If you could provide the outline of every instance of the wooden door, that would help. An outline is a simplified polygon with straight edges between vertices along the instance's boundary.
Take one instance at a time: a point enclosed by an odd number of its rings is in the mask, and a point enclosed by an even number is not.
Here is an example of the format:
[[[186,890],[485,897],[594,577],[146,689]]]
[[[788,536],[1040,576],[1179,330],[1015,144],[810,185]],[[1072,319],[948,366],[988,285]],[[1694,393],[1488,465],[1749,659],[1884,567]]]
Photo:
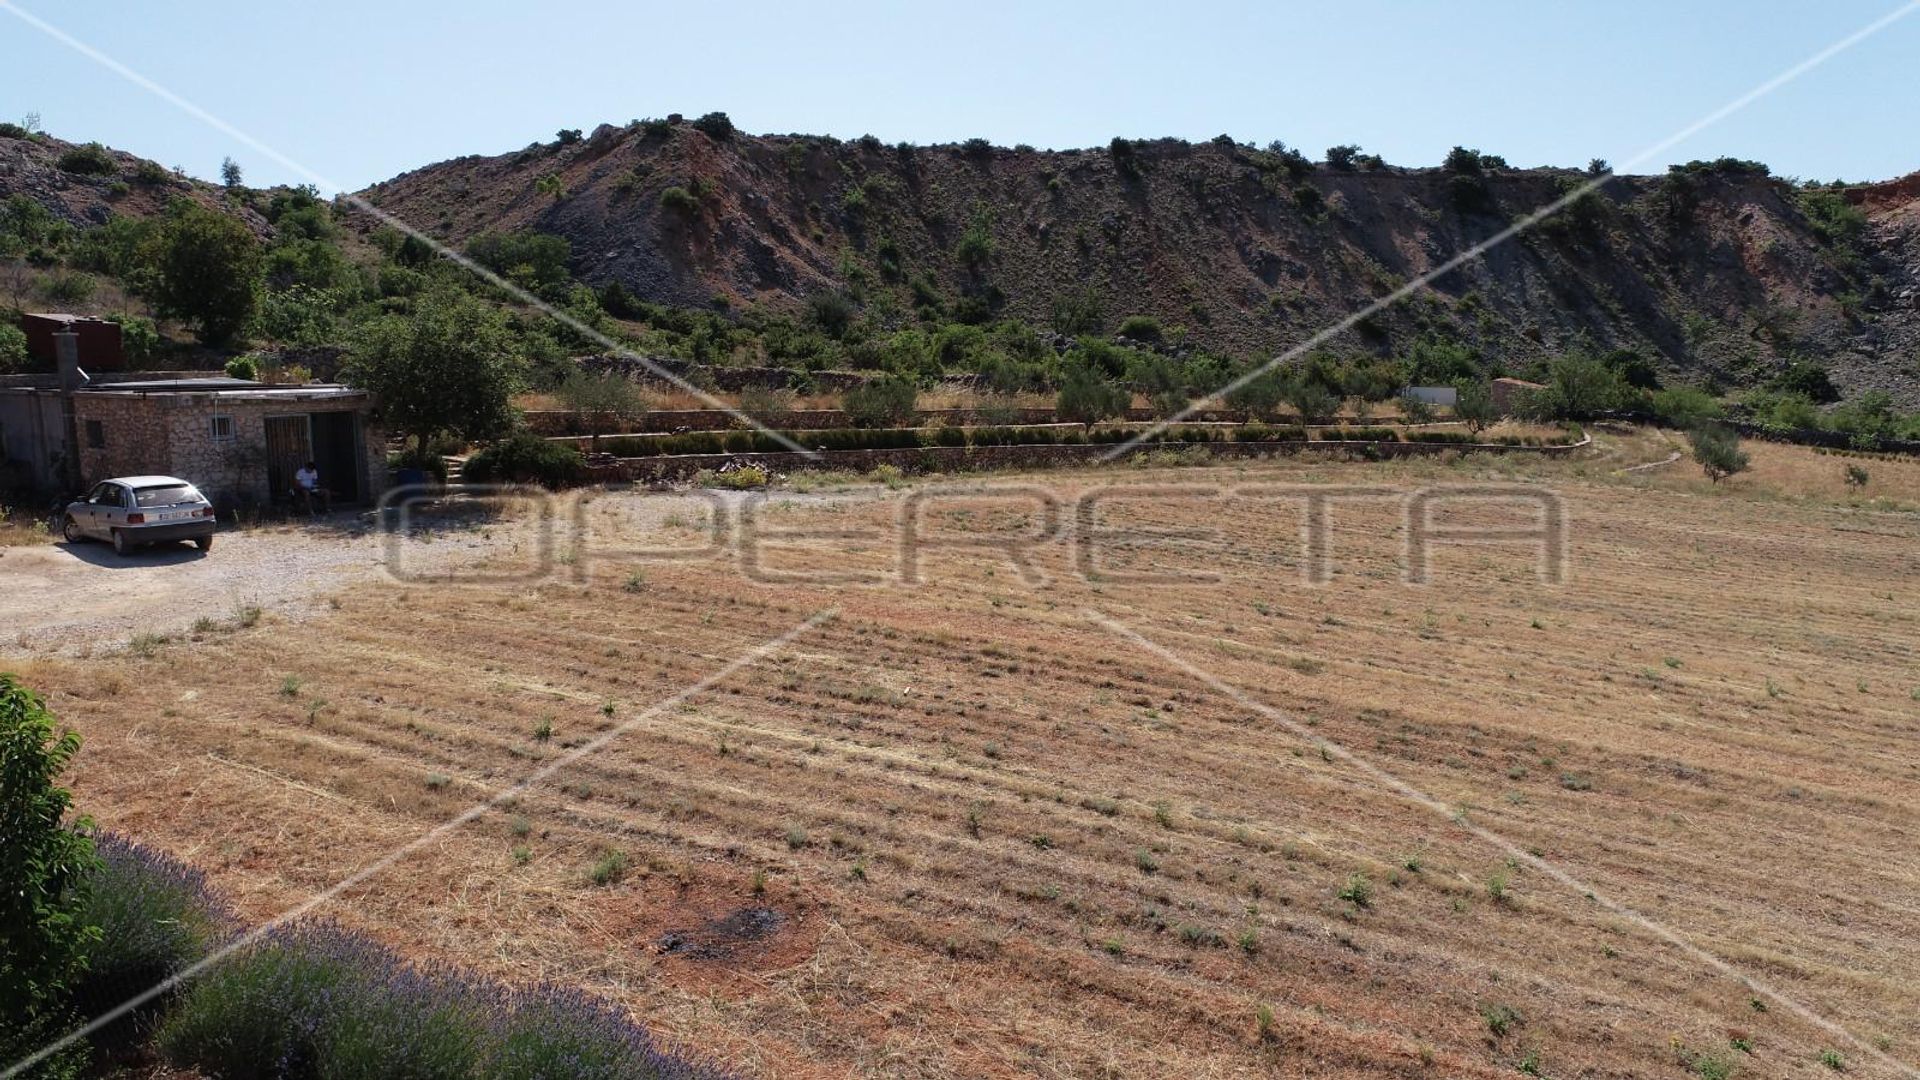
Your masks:
[[[292,487],[294,473],[313,457],[309,416],[305,414],[264,417],[264,429],[269,488],[272,498],[276,500],[286,496]]]

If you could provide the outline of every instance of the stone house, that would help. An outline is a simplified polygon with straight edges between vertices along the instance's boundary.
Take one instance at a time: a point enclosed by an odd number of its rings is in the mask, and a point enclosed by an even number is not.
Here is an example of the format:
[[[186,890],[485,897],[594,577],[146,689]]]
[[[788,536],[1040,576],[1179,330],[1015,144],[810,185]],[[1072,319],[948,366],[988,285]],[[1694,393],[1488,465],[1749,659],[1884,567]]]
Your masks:
[[[220,507],[263,506],[285,498],[295,470],[311,459],[338,503],[372,503],[387,485],[385,438],[373,420],[368,393],[336,384],[272,385],[222,377],[97,380],[68,390],[51,384],[0,386],[0,458],[10,466],[12,486],[67,493],[115,475],[166,474],[190,480]]]

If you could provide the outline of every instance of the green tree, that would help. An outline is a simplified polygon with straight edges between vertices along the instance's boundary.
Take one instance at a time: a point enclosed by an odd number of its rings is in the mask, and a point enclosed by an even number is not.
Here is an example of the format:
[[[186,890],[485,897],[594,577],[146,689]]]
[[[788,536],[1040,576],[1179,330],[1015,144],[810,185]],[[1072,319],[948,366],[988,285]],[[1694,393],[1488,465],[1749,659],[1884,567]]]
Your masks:
[[[1302,424],[1318,424],[1325,423],[1337,414],[1341,400],[1338,394],[1331,390],[1318,379],[1303,374],[1291,377],[1284,383],[1283,398],[1294,410]]]
[[[1101,420],[1123,415],[1130,404],[1130,396],[1125,390],[1103,378],[1087,367],[1077,365],[1066,374],[1056,399],[1056,411],[1060,421],[1081,423],[1087,427]]]
[[[512,426],[515,414],[510,398],[522,386],[523,368],[513,336],[501,312],[452,287],[443,287],[420,295],[409,315],[387,315],[364,325],[350,348],[345,378],[375,394],[391,428],[414,438],[420,447],[443,432],[471,441],[497,438]]]
[[[865,427],[903,426],[911,423],[917,417],[916,406],[919,390],[914,382],[900,375],[888,374],[868,381],[847,391],[842,397],[842,407],[856,426]]]
[[[1627,386],[1620,374],[1601,360],[1581,355],[1568,355],[1553,361],[1549,368],[1549,374],[1546,406],[1554,417],[1565,419],[1587,419],[1598,413],[1620,407],[1627,399]]]
[[[1266,370],[1252,377],[1226,394],[1225,399],[1229,407],[1245,411],[1255,420],[1271,421],[1277,418],[1279,405],[1285,398],[1286,380],[1283,374],[1274,370]]]
[[[230,157],[225,157],[221,164],[220,171],[223,185],[229,189],[236,189],[241,187],[243,183],[243,174],[241,166]]]
[[[10,1065],[56,1035],[66,1017],[68,990],[85,967],[87,953],[100,934],[83,919],[88,881],[99,866],[84,818],[67,821],[72,795],[56,781],[80,745],[78,736],[69,730],[57,730],[42,698],[8,674],[0,674],[0,884],[0,1032],[0,1060]],[[49,1068],[45,1075],[56,1075],[65,1070]]]
[[[620,426],[646,411],[649,404],[648,397],[634,380],[617,372],[595,373],[576,369],[556,389],[556,395],[564,406],[580,414],[586,423],[593,451],[598,453],[600,436],[618,431]]]
[[[262,267],[261,247],[251,230],[237,219],[205,208],[189,200],[178,199],[169,208],[163,222],[146,247],[145,258],[155,270],[154,301],[162,314],[192,323],[202,341],[212,346],[226,343],[248,321],[256,306]]]
[[[1478,434],[1500,418],[1493,398],[1490,385],[1482,380],[1461,381],[1455,385],[1456,401],[1453,409],[1454,417],[1464,423],[1472,433]]]
[[[465,252],[469,257],[524,288],[540,292],[563,283],[570,277],[571,243],[561,236],[528,231],[509,233],[484,232],[468,242]]]
[[[1707,424],[1690,431],[1688,436],[1693,458],[1700,465],[1707,476],[1716,484],[1726,477],[1745,470],[1750,462],[1749,454],[1740,449],[1739,435],[1732,429],[1722,424]]]

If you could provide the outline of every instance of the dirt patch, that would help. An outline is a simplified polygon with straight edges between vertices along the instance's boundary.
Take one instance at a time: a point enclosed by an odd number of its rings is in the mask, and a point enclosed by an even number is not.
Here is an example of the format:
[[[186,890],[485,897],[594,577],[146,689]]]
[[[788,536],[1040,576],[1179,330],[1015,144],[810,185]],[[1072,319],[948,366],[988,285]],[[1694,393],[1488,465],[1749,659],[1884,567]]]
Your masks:
[[[744,949],[758,945],[778,933],[789,920],[781,913],[767,906],[754,905],[740,908],[708,921],[694,929],[669,930],[656,941],[655,947],[662,954],[700,960],[728,960]]]

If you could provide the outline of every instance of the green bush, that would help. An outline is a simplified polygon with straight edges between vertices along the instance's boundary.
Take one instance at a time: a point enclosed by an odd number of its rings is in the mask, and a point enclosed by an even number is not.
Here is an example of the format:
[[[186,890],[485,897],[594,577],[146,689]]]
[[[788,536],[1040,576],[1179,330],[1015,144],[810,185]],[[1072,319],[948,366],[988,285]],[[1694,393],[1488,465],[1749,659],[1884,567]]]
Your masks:
[[[43,699],[9,674],[0,674],[0,880],[0,1003],[0,1059],[12,1063],[37,1049],[63,1028],[69,1012],[68,995],[102,933],[85,920],[90,881],[100,866],[92,841],[82,832],[88,821],[66,821],[72,794],[56,782],[80,744],[76,733],[57,729]],[[46,1076],[64,1076],[77,1066],[76,1055],[60,1055],[42,1067]]]
[[[690,217],[697,215],[701,208],[699,199],[685,187],[675,185],[663,189],[658,198],[659,205],[664,209]]]
[[[1655,391],[1651,400],[1653,412],[1660,422],[1672,427],[1684,429],[1696,427],[1708,421],[1720,419],[1724,412],[1718,401],[1702,390],[1691,387],[1676,387]]]
[[[916,417],[917,387],[909,380],[896,375],[887,375],[869,381],[846,392],[842,397],[842,407],[852,422],[858,427],[878,427],[911,423]]]
[[[118,171],[118,165],[109,151],[99,142],[91,142],[81,146],[72,148],[61,155],[57,161],[58,167],[63,171],[80,175],[112,175]]]
[[[173,977],[208,955],[229,933],[233,924],[229,911],[209,890],[202,874],[175,859],[109,832],[93,838],[102,865],[91,877],[81,921],[100,930],[100,937],[89,950],[85,974],[75,985],[74,1000],[80,1016],[101,1015]],[[139,1015],[93,1037],[94,1042],[116,1043],[133,1035],[143,1016]]]
[[[1403,433],[1406,441],[1425,443],[1471,444],[1477,441],[1477,437],[1473,432],[1454,430],[1416,430]]]
[[[1157,319],[1143,315],[1132,315],[1123,320],[1118,329],[1118,334],[1132,340],[1156,344],[1162,340],[1163,330]]]
[[[251,354],[247,354],[230,358],[225,365],[225,373],[228,377],[250,381],[258,381],[260,370],[258,358]]]
[[[758,466],[746,466],[729,470],[703,473],[699,481],[703,486],[728,490],[752,490],[766,488],[770,478],[766,469]]]
[[[25,332],[11,322],[0,322],[0,375],[23,370],[27,367],[29,358],[28,343]]]
[[[582,482],[585,475],[585,461],[577,449],[522,431],[469,457],[463,472],[464,479],[482,483],[536,483],[549,488],[558,489]]]
[[[692,127],[713,139],[722,141],[732,138],[737,131],[726,112],[714,111],[703,115],[692,122]]]

